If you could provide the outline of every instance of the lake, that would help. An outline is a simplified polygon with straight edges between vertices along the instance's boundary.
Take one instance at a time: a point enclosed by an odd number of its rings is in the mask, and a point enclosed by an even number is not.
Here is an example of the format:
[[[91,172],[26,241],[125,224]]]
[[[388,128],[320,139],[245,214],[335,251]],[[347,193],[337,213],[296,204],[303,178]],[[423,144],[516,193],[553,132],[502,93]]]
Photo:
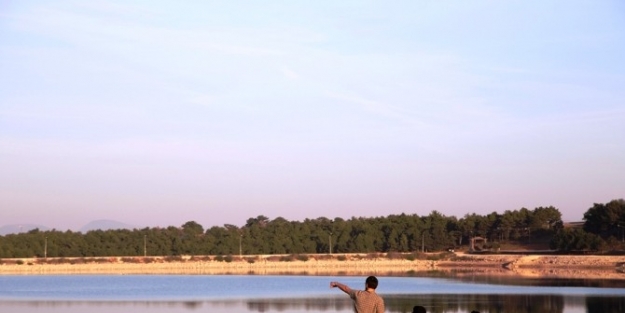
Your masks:
[[[69,313],[84,312],[205,312],[352,312],[351,302],[347,296],[338,289],[329,288],[329,282],[335,280],[345,283],[353,288],[362,289],[365,277],[341,276],[298,276],[210,275],[104,275],[16,276],[0,276],[0,312],[25,313],[38,312],[42,313],[57,312]],[[555,313],[590,312],[625,312],[625,281],[550,280],[486,277],[467,278],[423,277],[392,277],[378,276],[380,283],[377,291],[385,300],[387,312],[411,312],[413,305],[424,305],[429,312],[470,312],[474,310],[482,312],[551,312]]]

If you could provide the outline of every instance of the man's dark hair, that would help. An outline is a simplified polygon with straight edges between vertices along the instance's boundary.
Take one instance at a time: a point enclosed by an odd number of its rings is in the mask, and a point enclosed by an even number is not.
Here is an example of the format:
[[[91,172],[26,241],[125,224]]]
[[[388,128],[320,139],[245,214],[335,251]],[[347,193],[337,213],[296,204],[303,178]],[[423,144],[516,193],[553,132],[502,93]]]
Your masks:
[[[366,284],[368,288],[376,289],[378,285],[378,281],[376,277],[374,276],[368,276],[366,280]]]
[[[413,309],[412,313],[426,313],[426,311],[425,307],[421,306],[414,306]]]

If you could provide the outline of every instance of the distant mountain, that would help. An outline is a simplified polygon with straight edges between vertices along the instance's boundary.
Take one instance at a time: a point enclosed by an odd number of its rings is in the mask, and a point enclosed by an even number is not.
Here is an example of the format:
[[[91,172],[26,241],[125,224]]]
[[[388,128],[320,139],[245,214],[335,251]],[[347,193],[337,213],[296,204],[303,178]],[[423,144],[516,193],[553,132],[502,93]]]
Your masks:
[[[83,233],[94,230],[104,230],[102,231],[108,230],[125,229],[132,230],[138,227],[113,220],[96,220],[89,223],[82,227],[79,231]]]
[[[0,228],[0,235],[3,236],[9,234],[25,233],[29,231],[37,228],[41,231],[44,231],[49,230],[51,229],[45,226],[32,224],[14,224],[12,225],[5,225],[1,227]]]

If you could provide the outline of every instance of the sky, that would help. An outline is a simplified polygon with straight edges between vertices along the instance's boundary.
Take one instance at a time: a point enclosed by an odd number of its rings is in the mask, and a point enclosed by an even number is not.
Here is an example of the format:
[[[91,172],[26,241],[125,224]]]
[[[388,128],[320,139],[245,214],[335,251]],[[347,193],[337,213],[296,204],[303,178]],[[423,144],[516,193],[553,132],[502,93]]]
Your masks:
[[[227,224],[244,225],[247,219],[261,215],[290,220],[387,216],[400,213],[426,215],[435,210],[449,217],[554,205],[567,221],[579,221],[592,205],[625,197],[625,1],[286,1],[56,1],[0,0],[0,224],[37,224],[62,230],[79,228],[93,220],[110,219],[141,227],[178,226],[193,220],[207,228]]]

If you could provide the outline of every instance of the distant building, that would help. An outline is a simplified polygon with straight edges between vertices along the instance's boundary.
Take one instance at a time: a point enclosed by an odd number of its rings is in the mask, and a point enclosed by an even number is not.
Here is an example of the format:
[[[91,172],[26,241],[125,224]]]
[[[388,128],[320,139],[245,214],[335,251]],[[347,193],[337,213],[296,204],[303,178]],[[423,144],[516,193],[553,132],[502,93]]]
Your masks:
[[[582,228],[584,224],[584,222],[583,221],[579,221],[577,222],[568,222],[563,224],[563,227],[566,228]]]

